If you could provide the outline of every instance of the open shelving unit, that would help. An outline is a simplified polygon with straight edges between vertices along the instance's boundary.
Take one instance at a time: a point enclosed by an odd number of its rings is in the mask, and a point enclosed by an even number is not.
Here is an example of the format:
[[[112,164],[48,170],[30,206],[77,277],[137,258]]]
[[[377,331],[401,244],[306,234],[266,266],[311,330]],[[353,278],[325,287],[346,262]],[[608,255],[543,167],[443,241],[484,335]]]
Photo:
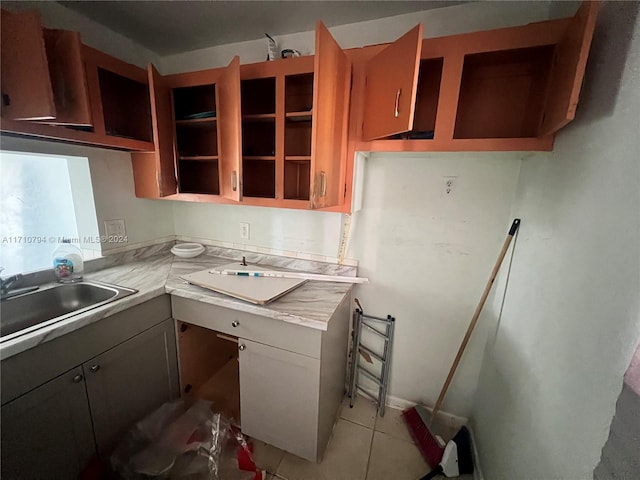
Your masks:
[[[105,130],[107,135],[150,142],[153,140],[149,91],[148,85],[126,77],[106,69],[98,68],[98,75]]]
[[[178,184],[179,192],[219,195],[218,137],[216,111],[216,88],[215,84],[173,88],[173,108],[175,116],[175,123],[177,158]]]
[[[311,154],[313,111],[313,93],[314,73],[308,73],[285,76],[285,121],[284,144],[284,199],[309,200],[310,196]]]
[[[267,77],[264,78],[241,80],[242,129],[243,175],[243,197],[276,198],[276,77]]]

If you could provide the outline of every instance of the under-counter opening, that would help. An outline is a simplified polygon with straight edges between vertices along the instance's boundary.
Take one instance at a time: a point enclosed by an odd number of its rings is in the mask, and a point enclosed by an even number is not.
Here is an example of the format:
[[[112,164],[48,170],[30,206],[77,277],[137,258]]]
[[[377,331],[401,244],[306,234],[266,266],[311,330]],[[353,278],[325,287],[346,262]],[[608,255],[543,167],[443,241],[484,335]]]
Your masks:
[[[184,322],[178,321],[177,326],[178,332],[179,362],[181,385],[181,395],[187,404],[193,403],[197,398],[212,402],[212,410],[223,413],[240,423],[240,394],[239,383],[238,338]]]

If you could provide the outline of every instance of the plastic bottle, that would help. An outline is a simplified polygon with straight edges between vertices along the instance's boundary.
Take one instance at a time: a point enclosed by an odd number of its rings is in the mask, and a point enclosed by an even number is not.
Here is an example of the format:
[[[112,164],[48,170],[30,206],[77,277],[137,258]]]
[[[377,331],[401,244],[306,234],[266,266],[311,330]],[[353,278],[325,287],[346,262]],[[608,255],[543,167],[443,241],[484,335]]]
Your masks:
[[[62,283],[67,283],[81,281],[83,277],[84,268],[82,251],[76,245],[72,244],[70,239],[63,239],[61,244],[55,250],[53,254],[53,265],[54,273],[58,281]]]

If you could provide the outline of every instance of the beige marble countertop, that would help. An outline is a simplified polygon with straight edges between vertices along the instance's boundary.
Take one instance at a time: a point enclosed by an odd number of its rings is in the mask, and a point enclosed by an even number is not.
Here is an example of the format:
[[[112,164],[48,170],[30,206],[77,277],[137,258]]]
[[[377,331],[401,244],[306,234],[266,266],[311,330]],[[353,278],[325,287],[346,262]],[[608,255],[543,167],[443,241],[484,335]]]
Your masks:
[[[207,303],[326,331],[331,316],[352,288],[352,284],[344,283],[309,281],[268,305],[257,305],[186,283],[180,277],[186,274],[226,264],[245,256],[249,264],[326,274],[355,276],[355,268],[275,256],[210,247],[200,256],[190,259],[175,258],[166,248],[155,247],[122,255],[119,263],[85,275],[86,280],[109,283],[138,290],[135,294],[0,343],[0,359],[5,359],[41,344],[166,293]],[[41,288],[51,287],[55,284],[45,284]]]

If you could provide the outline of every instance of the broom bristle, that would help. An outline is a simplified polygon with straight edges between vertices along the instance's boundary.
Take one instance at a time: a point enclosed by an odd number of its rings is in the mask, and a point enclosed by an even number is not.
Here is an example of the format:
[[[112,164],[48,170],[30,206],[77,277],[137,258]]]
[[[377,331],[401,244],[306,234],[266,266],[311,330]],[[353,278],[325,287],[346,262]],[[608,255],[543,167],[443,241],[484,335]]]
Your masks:
[[[423,456],[431,468],[435,467],[441,462],[444,451],[444,448],[440,446],[434,435],[430,431],[427,425],[425,425],[415,407],[412,407],[402,412],[402,416],[414,440]]]

